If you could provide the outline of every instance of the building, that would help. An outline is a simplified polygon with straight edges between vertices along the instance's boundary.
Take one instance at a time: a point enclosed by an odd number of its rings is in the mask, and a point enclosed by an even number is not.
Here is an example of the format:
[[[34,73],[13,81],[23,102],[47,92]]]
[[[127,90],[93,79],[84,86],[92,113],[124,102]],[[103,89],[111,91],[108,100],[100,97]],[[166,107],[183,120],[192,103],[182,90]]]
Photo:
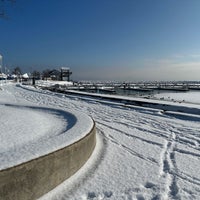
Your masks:
[[[61,80],[61,72],[59,70],[55,69],[54,69],[50,71],[49,74],[49,78],[52,80],[57,80],[55,81]]]
[[[63,81],[70,81],[70,76],[72,73],[70,70],[70,68],[63,67],[61,68],[59,69],[61,70],[54,69],[50,71],[47,72],[49,73],[45,75],[46,77],[47,78],[52,80]]]
[[[70,81],[70,76],[72,73],[71,71],[70,73],[70,68],[65,67],[61,67],[61,81]]]

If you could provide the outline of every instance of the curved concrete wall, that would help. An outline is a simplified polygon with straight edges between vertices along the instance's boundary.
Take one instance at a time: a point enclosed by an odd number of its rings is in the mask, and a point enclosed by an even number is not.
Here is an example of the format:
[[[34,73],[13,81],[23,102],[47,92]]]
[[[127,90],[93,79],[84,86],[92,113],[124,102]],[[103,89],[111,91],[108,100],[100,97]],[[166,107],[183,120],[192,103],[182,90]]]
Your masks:
[[[52,189],[61,183],[72,175],[81,168],[88,159],[92,153],[95,147],[96,143],[96,128],[94,123],[93,127],[89,133],[85,137],[74,143],[62,149],[56,151],[49,154],[30,161],[17,166],[0,171],[0,200],[32,200],[38,198]]]

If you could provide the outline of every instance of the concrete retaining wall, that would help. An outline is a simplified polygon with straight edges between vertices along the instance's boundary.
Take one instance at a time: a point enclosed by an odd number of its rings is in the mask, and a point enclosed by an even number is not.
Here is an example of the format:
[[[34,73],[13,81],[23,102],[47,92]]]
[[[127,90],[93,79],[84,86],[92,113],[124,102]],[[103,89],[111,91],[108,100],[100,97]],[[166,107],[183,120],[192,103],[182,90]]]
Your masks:
[[[94,123],[93,127],[89,133],[83,138],[71,145],[59,150],[49,154],[14,167],[10,168],[0,171],[0,200],[31,200],[36,199],[51,190],[58,185],[71,176],[77,171],[81,168],[88,159],[92,153],[95,147],[96,143],[96,128]]]

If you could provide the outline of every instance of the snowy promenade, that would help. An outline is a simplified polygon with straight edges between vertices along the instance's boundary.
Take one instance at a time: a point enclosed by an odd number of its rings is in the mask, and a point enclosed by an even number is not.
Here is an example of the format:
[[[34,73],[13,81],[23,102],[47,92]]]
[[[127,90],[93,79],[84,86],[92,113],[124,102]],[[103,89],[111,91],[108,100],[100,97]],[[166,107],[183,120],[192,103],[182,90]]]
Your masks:
[[[136,107],[131,108],[127,108],[117,104],[103,104],[92,99],[88,98],[83,100],[77,96],[66,96],[62,94],[56,94],[51,92],[34,89],[25,89],[11,85],[3,86],[4,90],[12,96],[12,101],[21,102],[37,106],[48,107],[58,109],[62,108],[67,110],[83,112],[91,116],[96,122],[98,135],[97,146],[91,158],[81,170],[54,190],[41,198],[39,200],[57,200],[64,199],[81,200],[91,199],[95,200],[106,199],[119,200],[128,199],[126,200],[136,199],[140,200],[145,199],[199,199],[200,193],[200,122],[199,117],[173,115],[163,114],[160,110]],[[5,95],[4,100],[7,100]]]

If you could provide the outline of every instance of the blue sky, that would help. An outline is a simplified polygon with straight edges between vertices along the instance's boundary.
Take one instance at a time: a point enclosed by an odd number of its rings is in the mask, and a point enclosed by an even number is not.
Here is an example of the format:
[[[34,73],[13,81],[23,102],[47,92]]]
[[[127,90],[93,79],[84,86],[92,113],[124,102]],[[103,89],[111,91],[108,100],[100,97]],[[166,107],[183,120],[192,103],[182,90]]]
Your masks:
[[[17,0],[14,5],[7,4],[5,8],[9,19],[0,19],[0,53],[3,57],[3,64],[11,69],[19,65],[25,73],[35,69],[42,71],[47,68],[59,68],[63,66],[67,66],[71,68],[74,80],[119,80],[123,81],[158,80],[200,80],[200,0],[58,0]]]

